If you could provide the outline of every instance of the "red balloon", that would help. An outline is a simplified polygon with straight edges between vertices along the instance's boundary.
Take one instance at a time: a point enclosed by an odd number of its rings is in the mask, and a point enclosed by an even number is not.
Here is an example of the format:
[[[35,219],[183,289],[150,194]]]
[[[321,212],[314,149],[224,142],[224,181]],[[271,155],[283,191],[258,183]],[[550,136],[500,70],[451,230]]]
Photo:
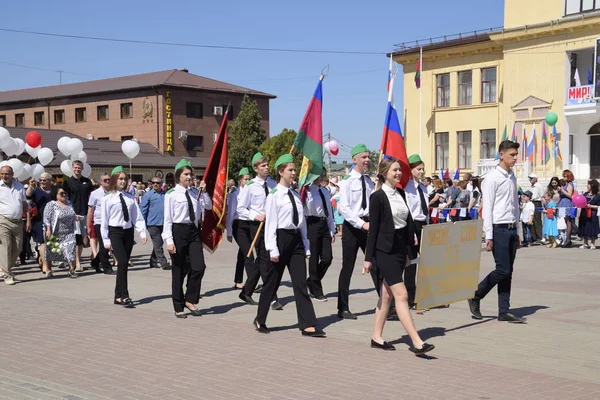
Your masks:
[[[334,149],[330,147],[330,150],[331,154],[335,156],[336,155],[339,153],[339,148],[335,147],[337,148]]]
[[[25,139],[26,143],[31,147],[34,148],[38,148],[36,147],[40,146],[42,140],[41,136],[38,132],[34,131],[31,131],[26,134]]]

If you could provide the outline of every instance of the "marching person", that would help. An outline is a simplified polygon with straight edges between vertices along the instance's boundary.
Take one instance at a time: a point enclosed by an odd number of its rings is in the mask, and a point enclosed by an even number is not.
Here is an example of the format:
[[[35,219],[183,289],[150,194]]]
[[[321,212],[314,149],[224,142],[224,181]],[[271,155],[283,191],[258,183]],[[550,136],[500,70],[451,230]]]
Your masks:
[[[358,319],[349,309],[349,297],[350,283],[359,248],[365,251],[369,226],[369,199],[374,189],[374,183],[366,174],[369,167],[369,151],[363,143],[354,147],[351,152],[354,167],[346,180],[341,184],[340,191],[339,211],[344,219],[342,238],[342,267],[340,273],[338,285],[338,316],[343,319]],[[369,270],[378,294],[379,294],[380,284],[375,265]]]
[[[398,160],[394,158],[385,158],[380,162],[378,170],[378,179],[381,185],[381,190],[377,190],[372,194],[369,209],[370,221],[364,265],[365,270],[371,270],[373,261],[377,262],[379,273],[383,281],[383,285],[375,313],[375,324],[371,341],[371,347],[386,350],[395,350],[394,346],[383,340],[382,335],[392,298],[394,298],[396,311],[401,322],[412,341],[415,354],[420,355],[433,350],[434,346],[423,341],[416,330],[409,308],[407,290],[403,281],[403,271],[407,261],[409,247],[418,243],[416,236],[416,226],[413,220],[405,194],[402,189],[397,188],[402,176],[402,171]],[[412,155],[413,160],[410,164],[418,163]],[[407,188],[415,184],[409,181]]]
[[[304,218],[302,203],[298,194],[290,188],[296,176],[295,167],[292,154],[285,154],[278,158],[275,164],[278,178],[278,186],[271,191],[266,200],[265,244],[266,249],[269,253],[270,260],[264,278],[264,286],[260,295],[257,315],[254,321],[254,326],[259,333],[269,333],[266,322],[270,304],[278,289],[286,265],[292,282],[298,317],[298,324],[303,336],[316,337],[326,337],[325,332],[317,327],[317,321],[313,306],[307,290],[306,277],[306,263],[305,259],[310,257],[310,251],[306,231],[306,222]]]
[[[107,171],[101,176],[100,187],[91,193],[88,203],[88,210],[87,217],[88,229],[91,233],[94,230],[99,241],[99,246],[98,253],[95,258],[91,260],[91,266],[98,272],[102,272],[108,275],[113,274],[113,270],[110,261],[109,251],[104,246],[101,233],[101,222],[102,218],[101,205],[102,200],[109,192],[111,177]]]
[[[415,224],[416,233],[419,244],[421,240],[422,229],[429,223],[429,203],[427,199],[427,189],[421,182],[424,172],[425,165],[421,158],[418,154],[413,154],[408,159],[409,164],[411,171],[411,177],[406,185],[405,192],[406,198],[412,218]],[[413,309],[417,306],[415,302],[416,288],[417,263],[412,263],[404,269],[404,282],[408,295],[408,302],[409,308]],[[409,254],[409,258],[415,259],[420,252],[418,246],[414,246]]]
[[[252,257],[246,257],[245,264],[247,275],[247,279],[238,298],[250,305],[259,305],[252,297],[260,277],[265,282],[265,273],[268,267],[269,259],[264,240],[264,229],[259,230],[260,223],[265,221],[265,203],[270,190],[275,187],[276,182],[268,176],[269,172],[269,166],[268,159],[259,152],[253,156],[252,163],[256,176],[253,180],[248,181],[238,198],[237,210],[240,221],[239,229],[243,232],[239,235],[242,252],[247,255],[251,247],[252,240],[257,237],[256,243],[254,248],[257,254],[256,259]],[[275,294],[270,307],[276,310],[284,309]],[[249,243],[245,243],[245,237],[251,238]]]
[[[162,236],[164,220],[164,205],[165,193],[162,189],[162,182],[160,178],[155,176],[151,181],[152,188],[142,197],[141,205],[140,209],[152,241],[153,249],[150,258],[150,268],[160,268],[167,271],[170,267],[164,253]]]
[[[48,239],[55,236],[57,244],[60,244],[60,250],[52,248],[49,244],[45,246],[46,258],[47,262],[67,262],[69,266],[68,276],[71,278],[76,278],[75,270],[76,248],[76,235],[73,228],[78,221],[74,210],[67,202],[67,196],[63,186],[53,186],[51,189],[51,200],[44,209],[43,219],[43,223],[45,227],[45,238]]]
[[[542,185],[538,181],[538,176],[535,174],[530,174],[528,177],[530,181],[531,186],[530,190],[532,194],[531,200],[535,209],[533,222],[532,235],[533,242],[537,242],[542,240],[542,199],[544,195],[544,189]]]
[[[52,268],[52,264],[46,260],[44,229],[43,222],[43,218],[45,207],[51,200],[51,190],[53,186],[52,175],[46,172],[40,174],[39,183],[32,179],[29,186],[26,191],[26,198],[32,201],[38,211],[37,217],[32,220],[32,227],[33,237],[38,247],[37,248],[40,266],[45,277],[49,278],[53,276]]]
[[[164,208],[164,220],[162,238],[167,242],[167,248],[172,260],[172,299],[176,317],[185,319],[184,307],[188,309],[193,316],[201,316],[200,310],[196,308],[200,297],[201,282],[206,268],[198,222],[204,209],[212,210],[212,201],[204,189],[206,183],[202,181],[198,188],[199,199],[193,195],[192,189],[193,175],[193,170],[189,161],[183,159],[175,166],[175,180],[178,184],[165,195]],[[187,275],[187,289],[184,296],[183,284]]]
[[[123,306],[127,308],[134,308],[133,300],[129,297],[128,286],[128,267],[134,243],[134,228],[138,233],[143,245],[147,241],[145,224],[134,195],[125,192],[127,184],[127,175],[121,166],[117,166],[112,171],[107,195],[102,198],[101,205],[101,238],[106,250],[111,250],[117,261],[117,269],[114,300],[114,304]]]
[[[231,243],[234,238],[239,248],[237,254],[237,258],[234,279],[234,288],[239,290],[243,289],[243,276],[245,260],[246,255],[243,251],[239,236],[244,234],[246,232],[239,229],[240,222],[239,217],[237,212],[238,198],[250,177],[248,168],[244,167],[238,172],[238,186],[232,189],[227,198],[227,213],[226,220],[227,240]],[[247,245],[248,250],[253,238],[248,237],[244,237],[243,241],[248,244]]]
[[[306,194],[306,198],[304,209],[307,225],[307,233],[310,245],[311,258],[309,260],[309,276],[307,282],[307,286],[310,293],[317,301],[323,302],[327,301],[327,297],[323,294],[322,281],[333,260],[332,251],[332,245],[335,241],[335,226],[333,218],[333,212],[329,190],[322,187],[323,179],[326,179],[327,171],[324,167],[321,176],[314,181],[309,187]]]
[[[512,168],[516,163],[519,147],[519,143],[506,140],[500,143],[498,151],[500,159],[500,163],[495,169],[488,173],[483,181],[482,193],[484,230],[487,250],[492,252],[496,264],[495,269],[480,282],[473,298],[468,300],[469,308],[474,319],[483,319],[480,310],[480,301],[492,290],[494,286],[498,285],[498,321],[517,323],[524,323],[526,320],[509,312],[513,268],[517,250],[521,245],[518,232],[519,210],[519,197],[517,189],[517,181]]]

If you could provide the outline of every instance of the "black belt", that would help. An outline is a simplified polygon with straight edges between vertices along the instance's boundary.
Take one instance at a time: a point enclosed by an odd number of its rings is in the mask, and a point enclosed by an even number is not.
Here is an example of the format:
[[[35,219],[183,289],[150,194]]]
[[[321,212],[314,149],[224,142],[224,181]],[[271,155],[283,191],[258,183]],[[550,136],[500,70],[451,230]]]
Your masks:
[[[313,223],[317,222],[326,221],[327,217],[308,216],[307,217],[307,222]]]
[[[493,227],[501,228],[511,230],[516,230],[517,228],[517,224],[515,223],[504,223],[502,224],[493,224]]]
[[[292,235],[300,234],[300,229],[278,229],[275,231],[280,232],[281,232]]]

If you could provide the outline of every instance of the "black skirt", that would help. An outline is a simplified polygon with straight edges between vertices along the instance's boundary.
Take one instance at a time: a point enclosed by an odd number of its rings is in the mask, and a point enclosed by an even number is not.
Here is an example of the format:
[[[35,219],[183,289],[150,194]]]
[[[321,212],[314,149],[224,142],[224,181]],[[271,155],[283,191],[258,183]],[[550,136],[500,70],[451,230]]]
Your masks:
[[[406,264],[408,249],[407,245],[408,241],[407,235],[408,233],[407,227],[395,230],[394,239],[394,243],[392,248],[392,252],[389,253],[376,249],[375,255],[375,259],[377,266],[379,275],[387,284],[391,286],[398,283],[403,282],[403,277],[404,269]]]

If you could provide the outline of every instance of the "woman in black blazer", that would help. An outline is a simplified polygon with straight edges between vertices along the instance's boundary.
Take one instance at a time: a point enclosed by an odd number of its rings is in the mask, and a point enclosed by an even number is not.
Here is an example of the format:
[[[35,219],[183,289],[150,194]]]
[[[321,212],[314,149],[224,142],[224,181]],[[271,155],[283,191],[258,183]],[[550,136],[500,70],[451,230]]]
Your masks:
[[[369,214],[370,220],[364,266],[367,271],[371,269],[373,260],[376,260],[380,276],[384,280],[375,315],[375,324],[371,341],[371,347],[386,350],[395,350],[394,346],[384,341],[382,335],[392,296],[395,300],[396,311],[400,320],[411,339],[417,356],[435,349],[433,345],[425,343],[420,337],[415,327],[408,305],[408,296],[406,288],[403,282],[403,272],[406,265],[409,246],[416,244],[416,229],[407,204],[404,190],[395,188],[402,178],[402,171],[398,160],[393,158],[386,158],[380,162],[377,177],[382,188],[374,192],[370,198]]]

